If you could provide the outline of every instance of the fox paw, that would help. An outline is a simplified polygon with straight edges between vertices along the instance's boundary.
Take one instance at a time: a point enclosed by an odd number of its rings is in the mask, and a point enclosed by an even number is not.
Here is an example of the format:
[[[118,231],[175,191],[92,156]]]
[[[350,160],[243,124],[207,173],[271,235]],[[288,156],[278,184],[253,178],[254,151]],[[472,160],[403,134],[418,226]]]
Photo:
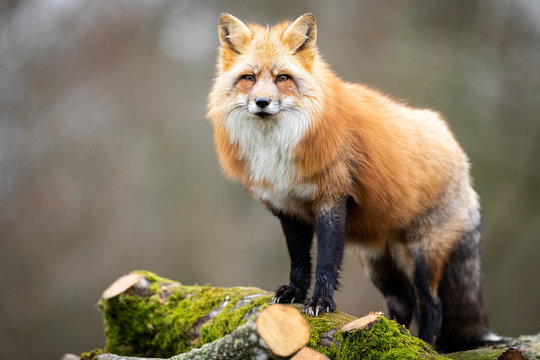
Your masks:
[[[305,292],[303,292],[299,289],[293,286],[289,285],[283,285],[274,291],[273,303],[295,303],[303,302],[306,297]]]
[[[306,302],[304,306],[304,313],[310,316],[318,316],[319,314],[332,312],[336,310],[336,305],[332,298],[328,297],[313,297]]]

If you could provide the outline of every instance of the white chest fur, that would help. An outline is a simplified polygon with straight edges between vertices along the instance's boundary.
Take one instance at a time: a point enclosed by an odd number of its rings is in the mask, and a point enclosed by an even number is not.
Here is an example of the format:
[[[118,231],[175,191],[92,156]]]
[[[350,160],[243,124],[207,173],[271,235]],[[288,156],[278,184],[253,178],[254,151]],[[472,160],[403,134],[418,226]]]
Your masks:
[[[290,212],[298,213],[303,212],[301,204],[314,198],[318,189],[314,184],[302,181],[299,177],[293,158],[293,151],[307,131],[309,126],[308,118],[299,112],[293,114],[285,113],[276,118],[268,119],[261,119],[251,114],[230,114],[224,122],[231,137],[231,141],[238,144],[242,156],[247,163],[251,182],[256,185],[249,189],[259,200],[271,203],[275,209]]]

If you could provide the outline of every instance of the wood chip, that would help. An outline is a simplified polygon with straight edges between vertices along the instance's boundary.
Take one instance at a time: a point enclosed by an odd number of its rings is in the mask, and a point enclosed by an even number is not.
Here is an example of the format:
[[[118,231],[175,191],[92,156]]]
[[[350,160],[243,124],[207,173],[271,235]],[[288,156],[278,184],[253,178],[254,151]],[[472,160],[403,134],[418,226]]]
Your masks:
[[[379,317],[383,315],[383,313],[381,312],[373,312],[371,313],[358,319],[352,321],[343,325],[340,331],[344,332],[357,330],[365,327],[374,323]]]

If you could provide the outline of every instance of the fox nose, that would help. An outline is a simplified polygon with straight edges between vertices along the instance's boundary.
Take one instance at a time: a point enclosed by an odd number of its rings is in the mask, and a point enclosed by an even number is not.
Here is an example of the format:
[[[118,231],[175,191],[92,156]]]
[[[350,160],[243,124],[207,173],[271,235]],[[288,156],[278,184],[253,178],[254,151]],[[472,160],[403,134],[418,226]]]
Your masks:
[[[255,99],[255,103],[259,108],[263,109],[269,105],[271,101],[269,98],[263,97],[259,97]]]

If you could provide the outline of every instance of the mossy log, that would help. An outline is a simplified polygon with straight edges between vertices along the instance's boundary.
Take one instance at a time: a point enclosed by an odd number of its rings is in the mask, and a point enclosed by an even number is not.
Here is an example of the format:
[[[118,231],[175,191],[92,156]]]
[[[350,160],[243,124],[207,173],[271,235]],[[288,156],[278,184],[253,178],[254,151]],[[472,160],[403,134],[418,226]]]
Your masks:
[[[226,289],[206,286],[184,286],[177,282],[162,278],[146,272],[136,272],[122,277],[115,282],[103,293],[99,305],[103,310],[106,326],[107,350],[118,355],[102,354],[98,359],[126,359],[126,355],[168,357],[175,355],[173,359],[286,359],[298,352],[309,341],[310,329],[303,316],[294,308],[278,304],[268,305],[272,294],[260,289],[244,287]]]
[[[273,294],[259,288],[247,287],[224,288],[205,286],[188,286],[160,277],[148,272],[140,271],[122,277],[104,292],[99,302],[105,320],[106,352],[124,356],[171,358],[180,358],[177,354],[197,354],[221,343],[234,343],[233,338],[249,328],[251,333],[263,309],[269,308]],[[417,338],[411,336],[405,328],[377,314],[368,323],[361,325],[355,317],[339,312],[312,317],[301,314],[301,305],[285,306],[306,321],[310,329],[308,348],[298,353],[297,359],[324,355],[332,359],[345,359],[362,357],[404,358],[439,358],[438,354],[428,345]],[[272,354],[279,358],[285,358],[284,353]],[[291,319],[291,314],[282,317]],[[261,330],[257,329],[255,333],[260,335]],[[275,325],[266,327],[274,330]],[[341,328],[348,323],[348,328]],[[291,355],[297,351],[290,350]]]
[[[286,359],[290,358],[306,345],[309,337],[309,327],[303,318],[295,309],[278,304],[274,304],[260,311],[257,317],[251,317],[243,324],[238,327],[231,333],[226,336],[182,354],[171,357],[175,360],[184,360],[203,359],[207,360],[230,359]],[[127,360],[132,358],[109,354],[98,355],[98,360]]]
[[[104,351],[83,354],[82,359],[110,359],[159,358],[182,359],[213,359],[206,355],[226,348],[227,344],[245,344],[243,350],[236,349],[237,353],[228,357],[222,355],[218,358],[251,359],[256,354],[264,353],[265,358],[289,358],[296,353],[294,359],[413,359],[446,359],[434,351],[430,346],[419,339],[410,335],[407,329],[377,313],[359,319],[347,314],[336,312],[315,317],[306,316],[301,311],[301,305],[279,306],[293,311],[309,324],[310,334],[307,346],[298,352],[302,345],[289,349],[287,354],[268,351],[267,339],[261,340],[261,327],[257,328],[257,320],[265,310],[271,308],[272,294],[262,289],[251,287],[224,288],[205,286],[188,286],[140,270],[118,280],[104,292],[99,302],[99,307],[103,312],[105,323],[106,346]],[[265,328],[284,332],[287,327],[286,321],[292,314],[276,316],[284,319],[283,328],[268,324]],[[284,347],[292,335],[286,335],[276,342]],[[501,348],[498,353],[492,352],[493,359],[499,356],[507,349]],[[240,336],[246,341],[235,340]]]

